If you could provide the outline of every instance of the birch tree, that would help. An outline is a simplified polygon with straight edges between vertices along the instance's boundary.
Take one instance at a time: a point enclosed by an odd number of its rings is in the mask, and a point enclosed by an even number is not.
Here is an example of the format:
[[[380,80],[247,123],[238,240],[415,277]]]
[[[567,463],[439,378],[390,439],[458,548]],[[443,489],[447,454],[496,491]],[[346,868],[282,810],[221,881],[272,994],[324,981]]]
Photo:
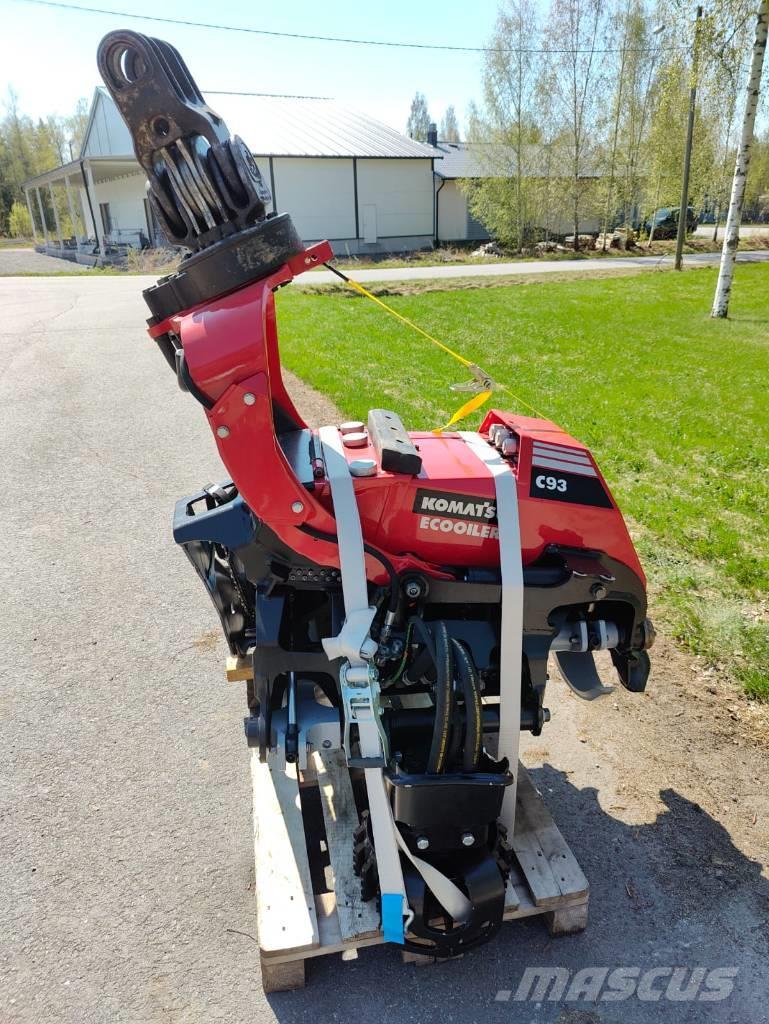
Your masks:
[[[737,250],[744,197],[754,132],[769,25],[769,0],[761,0],[756,19],[755,35],[747,86],[742,128],[736,162],[718,279],[711,316],[715,318],[723,318],[727,316]]]
[[[608,171],[604,178],[603,247],[605,252],[609,227],[618,201],[622,203],[622,222],[627,223],[628,206],[633,210],[637,198],[638,156],[647,118],[648,96],[654,64],[654,53],[649,51],[651,38],[645,6],[642,0],[631,0],[627,3],[621,1],[614,6],[610,22],[611,28],[606,37],[607,43],[612,44],[618,36],[621,43],[615,68],[616,73],[612,100]]]
[[[553,99],[564,125],[568,148],[570,202],[573,220],[575,252],[579,247],[579,229],[585,198],[591,186],[588,182],[594,157],[593,146],[598,111],[603,100],[600,56],[597,52],[603,33],[603,22],[606,6],[604,0],[552,0],[545,34],[546,46],[551,52]]]
[[[683,163],[688,107],[689,68],[682,53],[674,52],[661,66],[655,80],[648,128],[643,137],[642,151],[645,155],[645,208],[649,215],[659,207],[676,207],[680,200],[681,171]],[[701,91],[698,97],[689,186],[689,203],[696,209],[700,206],[712,185],[714,168],[718,165],[716,140],[719,126]]]
[[[408,136],[419,142],[426,142],[431,121],[426,99],[424,95],[417,91],[412,101],[409,116],[406,127],[406,132]]]
[[[440,139],[447,142],[458,143],[460,140],[458,122],[454,106],[451,105],[447,107],[441,122],[440,135]]]
[[[484,57],[483,84],[484,108],[474,118],[469,139],[476,144],[484,176],[465,183],[472,212],[504,242],[519,251],[523,247],[531,222],[533,183],[536,159],[535,92],[537,84],[535,57],[531,52],[538,33],[536,0],[507,0],[500,7],[493,35]]]

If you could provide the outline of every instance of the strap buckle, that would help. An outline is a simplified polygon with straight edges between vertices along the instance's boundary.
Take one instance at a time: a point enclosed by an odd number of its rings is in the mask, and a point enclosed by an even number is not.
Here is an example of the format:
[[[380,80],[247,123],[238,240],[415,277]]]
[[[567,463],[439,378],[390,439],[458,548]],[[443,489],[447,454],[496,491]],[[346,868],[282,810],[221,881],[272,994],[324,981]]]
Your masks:
[[[385,768],[388,758],[388,741],[381,721],[382,709],[380,702],[379,674],[375,666],[370,664],[353,667],[349,662],[344,662],[340,669],[340,687],[344,710],[343,748],[349,766],[368,768]],[[351,724],[357,724],[361,757],[351,755]]]
[[[496,390],[500,390],[500,386],[489,374],[476,364],[468,364],[468,368],[473,375],[473,379],[465,383],[451,385],[451,390],[458,392],[475,394],[481,392],[491,392]]]

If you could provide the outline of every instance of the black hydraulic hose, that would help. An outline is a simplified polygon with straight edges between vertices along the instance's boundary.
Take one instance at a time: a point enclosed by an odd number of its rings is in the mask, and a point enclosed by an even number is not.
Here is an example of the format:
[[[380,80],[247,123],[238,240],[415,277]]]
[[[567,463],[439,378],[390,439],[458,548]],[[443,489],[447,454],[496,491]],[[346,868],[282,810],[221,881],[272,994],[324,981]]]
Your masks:
[[[448,749],[452,708],[452,668],[451,647],[445,622],[439,620],[434,623],[436,680],[434,691],[435,697],[435,716],[432,739],[427,764],[427,773],[436,774],[444,771]]]
[[[382,552],[365,542],[363,544],[364,551],[380,562],[388,575],[390,582],[390,590],[388,606],[388,611],[396,612],[399,601],[399,584],[398,577],[393,565]],[[305,524],[297,528],[316,539],[321,540],[338,545],[338,537],[334,534],[324,532]]]
[[[453,712],[451,730],[451,737],[447,761],[448,766],[454,766],[457,762],[464,737],[465,729],[465,709],[464,704],[460,705],[456,699],[456,691],[453,690],[455,698],[453,702]]]
[[[451,644],[458,675],[463,689],[466,725],[463,755],[463,766],[465,771],[472,772],[477,770],[481,750],[482,736],[482,707],[476,669],[471,657],[464,644],[453,638]]]

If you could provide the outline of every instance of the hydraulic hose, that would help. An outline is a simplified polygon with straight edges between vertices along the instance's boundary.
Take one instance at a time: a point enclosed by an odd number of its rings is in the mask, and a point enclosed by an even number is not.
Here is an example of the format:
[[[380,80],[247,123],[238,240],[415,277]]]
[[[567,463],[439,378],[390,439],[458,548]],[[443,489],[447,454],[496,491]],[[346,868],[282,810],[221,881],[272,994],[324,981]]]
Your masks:
[[[463,691],[466,723],[463,756],[463,769],[471,773],[477,769],[480,756],[482,739],[482,709],[479,684],[476,668],[471,657],[464,644],[452,637],[451,643],[454,660]]]
[[[437,774],[443,772],[445,768],[449,743],[452,708],[452,668],[451,647],[445,622],[439,620],[434,623],[436,681],[434,689],[435,717],[431,744],[427,762],[427,774]]]

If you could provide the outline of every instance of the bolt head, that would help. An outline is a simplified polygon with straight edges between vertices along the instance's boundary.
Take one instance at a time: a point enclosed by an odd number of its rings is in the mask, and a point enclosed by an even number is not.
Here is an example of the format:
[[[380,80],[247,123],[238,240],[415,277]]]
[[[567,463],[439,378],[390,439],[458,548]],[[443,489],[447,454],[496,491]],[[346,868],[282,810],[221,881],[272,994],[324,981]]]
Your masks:
[[[404,588],[407,597],[411,599],[415,599],[419,597],[421,593],[421,586],[415,581],[409,581]]]
[[[462,844],[467,847],[469,847],[475,844],[475,838],[473,834],[468,832],[462,835]]]
[[[256,396],[250,392],[246,392],[243,396],[243,401],[245,405],[252,406],[256,403]]]
[[[426,837],[422,836],[417,838],[416,843],[417,848],[421,851],[426,851],[429,847],[429,841]]]
[[[301,501],[294,501],[291,506],[291,510],[296,514],[303,512],[304,506]]]
[[[600,600],[606,597],[607,593],[607,588],[601,583],[594,583],[591,588],[591,596],[597,600]]]
[[[216,432],[218,437],[223,439],[228,437],[230,433],[229,427],[222,425],[218,427]]]

